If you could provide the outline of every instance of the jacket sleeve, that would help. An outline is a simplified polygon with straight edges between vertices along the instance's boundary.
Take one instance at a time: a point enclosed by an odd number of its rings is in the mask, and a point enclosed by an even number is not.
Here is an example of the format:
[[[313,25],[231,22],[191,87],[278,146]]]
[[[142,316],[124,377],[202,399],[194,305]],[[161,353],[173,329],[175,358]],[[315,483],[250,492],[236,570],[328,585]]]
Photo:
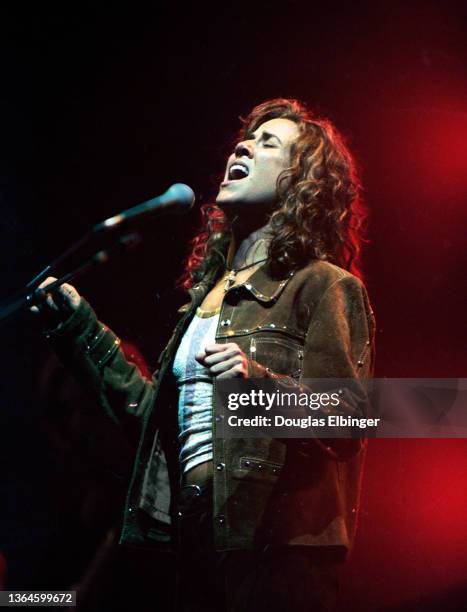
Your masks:
[[[136,366],[127,361],[120,347],[120,339],[106,326],[98,320],[93,310],[86,300],[82,297],[80,304],[75,312],[55,329],[46,331],[45,335],[49,340],[62,362],[68,367],[83,386],[92,393],[106,414],[116,423],[132,429],[140,424],[149,412],[155,397],[154,379],[148,380],[143,377]]]
[[[339,407],[339,413],[346,416],[359,417],[369,416],[369,405],[365,382],[373,375],[374,361],[374,332],[375,326],[373,314],[366,291],[362,283],[355,276],[347,275],[332,283],[323,294],[312,314],[304,343],[303,366],[300,380],[277,374],[253,360],[249,364],[249,376],[257,378],[267,377],[275,380],[289,391],[294,388],[299,392],[311,393],[312,389],[307,384],[307,379],[344,379],[348,382],[342,391],[342,397]],[[316,442],[328,453],[337,458],[359,450],[362,444],[361,439],[323,439],[315,438]],[[327,416],[323,409],[315,416]]]

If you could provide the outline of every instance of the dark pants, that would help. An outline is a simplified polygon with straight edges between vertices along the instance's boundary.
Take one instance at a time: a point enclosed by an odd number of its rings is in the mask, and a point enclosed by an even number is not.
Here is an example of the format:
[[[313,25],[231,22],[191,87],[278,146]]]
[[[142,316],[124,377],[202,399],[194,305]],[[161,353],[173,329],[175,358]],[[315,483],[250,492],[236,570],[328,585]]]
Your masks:
[[[196,487],[189,487],[182,490],[179,505],[179,551],[177,595],[177,612],[312,612],[333,610],[337,596],[339,563],[330,560],[313,547],[301,546],[290,546],[270,548],[260,551],[245,550],[222,552],[214,552],[212,529],[212,495],[209,489],[202,492]]]

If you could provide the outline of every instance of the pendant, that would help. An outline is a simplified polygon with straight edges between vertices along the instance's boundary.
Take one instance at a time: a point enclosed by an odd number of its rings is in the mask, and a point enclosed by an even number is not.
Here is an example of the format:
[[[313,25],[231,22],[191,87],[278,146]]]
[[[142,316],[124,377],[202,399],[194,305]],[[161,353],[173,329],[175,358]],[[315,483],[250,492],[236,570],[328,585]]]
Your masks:
[[[225,278],[224,290],[225,292],[235,283],[236,277],[237,272],[234,270],[230,270],[228,275]]]

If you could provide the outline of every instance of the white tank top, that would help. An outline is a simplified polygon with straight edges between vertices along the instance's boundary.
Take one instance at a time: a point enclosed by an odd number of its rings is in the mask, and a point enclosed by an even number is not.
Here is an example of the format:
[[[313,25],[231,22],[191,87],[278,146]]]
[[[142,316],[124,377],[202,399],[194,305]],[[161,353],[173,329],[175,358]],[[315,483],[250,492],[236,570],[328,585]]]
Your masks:
[[[174,359],[172,371],[179,389],[178,408],[179,440],[181,445],[180,460],[181,471],[185,473],[197,465],[212,459],[212,397],[213,391],[212,378],[207,369],[196,361],[195,355],[203,349],[206,345],[215,343],[215,336],[219,318],[219,310],[212,312],[203,311],[198,308],[195,315],[181,340]]]

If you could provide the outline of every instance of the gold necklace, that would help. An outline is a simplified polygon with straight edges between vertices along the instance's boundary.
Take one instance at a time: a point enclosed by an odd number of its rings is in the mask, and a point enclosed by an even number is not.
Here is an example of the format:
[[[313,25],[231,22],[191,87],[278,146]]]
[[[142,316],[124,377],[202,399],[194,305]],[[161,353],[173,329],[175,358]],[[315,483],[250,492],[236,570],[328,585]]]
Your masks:
[[[227,270],[226,274],[224,276],[223,280],[225,281],[224,286],[224,292],[225,292],[232,287],[236,280],[236,277],[238,273],[254,266],[265,261],[268,258],[264,258],[250,264],[241,268]]]

